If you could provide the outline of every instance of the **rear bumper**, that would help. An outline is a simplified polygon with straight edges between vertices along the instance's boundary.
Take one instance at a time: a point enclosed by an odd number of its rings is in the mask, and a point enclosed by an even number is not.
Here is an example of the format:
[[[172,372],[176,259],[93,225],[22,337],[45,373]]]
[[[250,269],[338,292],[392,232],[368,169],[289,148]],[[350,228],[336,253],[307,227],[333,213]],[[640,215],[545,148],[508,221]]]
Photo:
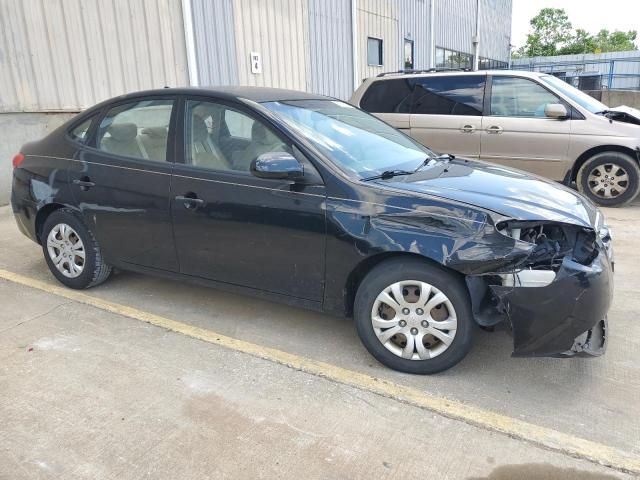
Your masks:
[[[611,301],[613,289],[612,261],[603,248],[591,265],[586,266],[566,258],[552,283],[544,287],[517,287],[491,286],[493,291],[500,301],[502,310],[506,313],[513,329],[514,345],[513,356],[592,356],[602,355],[606,348],[606,317]]]

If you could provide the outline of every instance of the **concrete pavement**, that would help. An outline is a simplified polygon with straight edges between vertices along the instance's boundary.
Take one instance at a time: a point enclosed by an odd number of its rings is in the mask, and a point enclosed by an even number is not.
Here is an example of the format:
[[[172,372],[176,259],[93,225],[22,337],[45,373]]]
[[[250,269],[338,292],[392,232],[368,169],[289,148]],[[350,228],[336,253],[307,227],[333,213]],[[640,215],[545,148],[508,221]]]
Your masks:
[[[0,478],[139,478],[148,474],[156,478],[191,477],[218,477],[297,476],[301,472],[312,478],[387,477],[431,473],[437,478],[526,478],[550,478],[548,469],[569,468],[622,478],[620,473],[577,460],[385,398],[189,338],[43,292],[0,281],[0,355],[0,425]],[[639,341],[637,286],[639,252],[635,251],[640,210],[637,205],[626,209],[606,211],[614,230],[617,260],[616,297],[611,314],[610,349],[601,359],[510,359],[510,337],[503,331],[481,334],[476,348],[462,364],[445,374],[429,377],[406,376],[381,367],[362,349],[350,321],[193,286],[127,273],[117,275],[88,294],[293,354],[326,362],[449,399],[610,446],[634,456],[639,455],[640,421],[635,416],[640,390],[640,374],[635,355]],[[55,284],[45,266],[38,246],[23,239],[15,228],[8,208],[0,209],[0,268]],[[196,422],[191,415],[194,395],[201,410]],[[571,478],[572,472],[564,471],[561,478]]]

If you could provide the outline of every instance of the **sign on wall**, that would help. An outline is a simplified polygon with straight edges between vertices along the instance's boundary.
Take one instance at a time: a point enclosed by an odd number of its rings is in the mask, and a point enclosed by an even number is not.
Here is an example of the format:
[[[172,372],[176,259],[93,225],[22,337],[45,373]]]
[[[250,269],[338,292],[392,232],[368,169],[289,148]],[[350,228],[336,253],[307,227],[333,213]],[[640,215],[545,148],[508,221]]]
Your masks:
[[[251,69],[251,73],[254,74],[262,74],[261,54],[257,52],[250,52]]]

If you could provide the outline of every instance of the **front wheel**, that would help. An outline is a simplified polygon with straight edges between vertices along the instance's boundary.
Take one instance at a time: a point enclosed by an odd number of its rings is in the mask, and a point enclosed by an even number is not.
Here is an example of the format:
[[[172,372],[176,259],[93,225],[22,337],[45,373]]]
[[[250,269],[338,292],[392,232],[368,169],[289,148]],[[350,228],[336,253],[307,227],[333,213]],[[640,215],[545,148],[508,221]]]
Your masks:
[[[637,161],[629,155],[619,152],[604,152],[595,155],[587,160],[578,171],[576,182],[579,191],[601,206],[610,207],[618,207],[626,205],[635,199],[640,192],[640,170]]]
[[[475,326],[473,321],[468,292],[462,280],[451,272],[415,259],[397,259],[384,262],[375,267],[363,280],[357,292],[354,308],[354,316],[358,333],[367,350],[384,365],[399,371],[417,374],[433,374],[450,368],[463,359],[471,348]]]

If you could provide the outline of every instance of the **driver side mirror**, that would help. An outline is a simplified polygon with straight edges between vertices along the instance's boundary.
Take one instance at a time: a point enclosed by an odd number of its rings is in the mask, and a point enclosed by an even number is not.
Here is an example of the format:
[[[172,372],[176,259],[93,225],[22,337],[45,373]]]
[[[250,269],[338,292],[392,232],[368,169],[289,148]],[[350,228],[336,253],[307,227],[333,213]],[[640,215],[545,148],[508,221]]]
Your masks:
[[[566,108],[563,104],[546,104],[544,110],[545,116],[549,118],[561,119],[565,119],[569,117],[569,114]]]
[[[256,177],[268,179],[274,179],[295,180],[304,177],[304,168],[293,155],[287,152],[268,152],[262,154],[256,159],[252,161],[250,168],[251,173]]]

